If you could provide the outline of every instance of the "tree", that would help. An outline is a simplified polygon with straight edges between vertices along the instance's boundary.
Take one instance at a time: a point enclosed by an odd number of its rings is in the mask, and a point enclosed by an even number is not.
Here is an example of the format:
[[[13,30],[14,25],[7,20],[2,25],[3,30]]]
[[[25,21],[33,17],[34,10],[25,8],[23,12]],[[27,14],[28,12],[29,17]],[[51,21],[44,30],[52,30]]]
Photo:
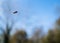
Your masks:
[[[3,2],[2,7],[4,9],[4,13],[6,13],[3,15],[5,15],[5,19],[6,17],[5,21],[6,20],[4,23],[6,24],[6,31],[4,30],[5,28],[4,29],[0,29],[1,30],[3,31],[4,37],[4,43],[9,43],[10,37],[10,33],[12,29],[14,24],[13,19],[12,22],[10,20],[10,17],[8,17],[12,14],[11,13],[15,14],[19,11],[15,11],[11,12],[10,0],[9,2],[9,0],[5,0],[7,1]],[[9,25],[9,21],[10,23],[11,22],[11,25],[10,27]],[[7,14],[6,16],[5,14],[6,14]]]
[[[47,37],[48,43],[55,43],[54,38],[54,34],[53,30],[49,30]]]
[[[42,39],[42,42],[45,43],[60,43],[60,17],[56,22],[55,28],[51,30],[49,30],[47,36],[46,34],[46,38],[45,35]]]
[[[28,39],[28,43],[34,43],[32,39]]]
[[[39,27],[41,28],[34,28],[32,39],[34,42],[35,43],[40,43],[40,39],[43,34],[43,27]]]
[[[48,43],[47,36],[43,35],[45,36],[42,36],[40,40],[41,42],[42,43]]]
[[[55,38],[56,43],[60,43],[60,18],[56,21],[55,32],[54,30],[55,35],[54,40]]]
[[[7,22],[6,27],[6,32],[4,29],[0,28],[1,31],[3,31],[4,39],[4,43],[9,43],[10,37],[10,33],[12,29],[13,25],[12,24],[10,28]]]
[[[11,43],[17,43],[15,42],[20,43],[27,43],[27,33],[25,31],[21,30],[19,31],[17,31],[13,36],[11,39]]]
[[[56,23],[55,26],[56,24],[55,28],[60,29],[60,17],[56,22]]]

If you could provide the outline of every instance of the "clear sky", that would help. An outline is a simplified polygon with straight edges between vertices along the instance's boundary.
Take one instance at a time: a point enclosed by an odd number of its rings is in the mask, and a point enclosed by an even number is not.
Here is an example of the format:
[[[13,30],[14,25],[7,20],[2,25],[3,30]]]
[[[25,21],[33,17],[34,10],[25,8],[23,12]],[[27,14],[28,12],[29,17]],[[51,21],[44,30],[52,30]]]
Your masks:
[[[28,32],[29,35],[31,35],[32,32],[34,27],[35,28],[35,27],[40,27],[41,26],[45,27],[43,28],[46,33],[50,27],[51,28],[55,22],[58,17],[58,15],[55,13],[56,12],[56,8],[57,6],[60,6],[60,3],[59,3],[60,1],[59,0],[0,0],[0,26],[5,26],[4,22],[5,23],[6,20],[6,17],[7,15],[10,15],[8,16],[10,20],[10,19],[13,20],[15,23],[13,28],[22,28],[25,29]],[[14,15],[11,15],[13,11],[16,11],[17,9],[18,13]],[[14,32],[16,31],[16,29],[11,30]],[[7,3],[9,3],[7,4]],[[10,10],[10,12],[9,11]],[[9,13],[8,12],[9,12]],[[10,13],[11,13],[11,14]],[[19,30],[19,29],[18,29]]]

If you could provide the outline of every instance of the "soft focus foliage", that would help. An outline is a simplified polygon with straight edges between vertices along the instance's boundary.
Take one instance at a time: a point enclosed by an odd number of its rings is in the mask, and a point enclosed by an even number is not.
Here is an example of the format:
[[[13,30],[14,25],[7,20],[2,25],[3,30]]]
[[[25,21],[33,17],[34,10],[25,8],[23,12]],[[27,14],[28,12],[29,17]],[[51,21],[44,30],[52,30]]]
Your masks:
[[[35,28],[38,30],[34,31],[34,32],[31,38],[28,38],[28,33],[27,35],[26,31],[22,30],[19,30],[14,33],[16,34],[10,35],[10,34],[12,27],[9,27],[8,23],[6,26],[6,30],[5,32],[2,28],[2,30],[4,34],[3,33],[4,37],[4,43],[60,43],[60,20],[59,18],[56,22],[54,29],[50,29],[48,32],[48,34],[44,35],[42,35],[43,33],[41,29],[43,28],[37,29],[39,28]]]
[[[45,37],[44,35],[44,38],[42,40],[43,43],[60,43],[60,26],[59,28],[60,24],[60,19],[58,19],[56,23],[57,28],[56,26],[55,29],[51,30],[49,30],[47,36]]]
[[[12,42],[10,43],[25,43],[26,42],[27,43],[27,33],[24,31],[17,31],[12,37],[10,41]]]

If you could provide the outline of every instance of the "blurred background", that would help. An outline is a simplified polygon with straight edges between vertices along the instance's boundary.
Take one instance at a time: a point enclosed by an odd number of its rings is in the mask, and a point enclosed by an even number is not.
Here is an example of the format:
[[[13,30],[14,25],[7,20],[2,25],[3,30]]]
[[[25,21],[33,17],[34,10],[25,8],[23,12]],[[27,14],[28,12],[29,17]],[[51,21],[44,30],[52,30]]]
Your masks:
[[[60,0],[0,0],[0,43],[60,43]]]

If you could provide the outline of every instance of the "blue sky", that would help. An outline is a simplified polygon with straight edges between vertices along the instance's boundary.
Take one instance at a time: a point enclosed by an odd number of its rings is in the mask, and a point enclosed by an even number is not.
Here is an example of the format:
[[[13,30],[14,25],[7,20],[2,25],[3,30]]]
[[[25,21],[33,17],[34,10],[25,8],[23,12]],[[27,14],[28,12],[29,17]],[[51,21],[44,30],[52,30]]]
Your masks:
[[[0,21],[0,24],[1,26],[5,26],[4,21],[6,22],[6,17],[8,15],[9,19],[13,20],[15,23],[13,28],[22,28],[25,29],[28,32],[29,35],[31,35],[32,34],[33,28],[35,28],[35,27],[40,27],[40,26],[43,26],[44,28],[43,30],[44,30],[44,32],[47,32],[49,28],[51,28],[55,22],[58,17],[58,15],[56,14],[56,6],[60,6],[60,3],[59,3],[60,1],[59,0],[0,0],[1,3],[0,3],[0,19],[1,21]],[[13,11],[16,11],[17,9],[18,13],[14,15],[11,15]],[[17,30],[15,29],[12,30],[13,33]],[[11,11],[9,12],[9,8]],[[9,13],[7,13],[8,11]],[[7,4],[7,3],[9,3]],[[8,6],[7,5],[8,5]],[[11,14],[10,13],[11,13]],[[9,14],[9,15],[8,15]],[[3,21],[2,20],[3,20]],[[18,29],[19,30],[19,29]]]

